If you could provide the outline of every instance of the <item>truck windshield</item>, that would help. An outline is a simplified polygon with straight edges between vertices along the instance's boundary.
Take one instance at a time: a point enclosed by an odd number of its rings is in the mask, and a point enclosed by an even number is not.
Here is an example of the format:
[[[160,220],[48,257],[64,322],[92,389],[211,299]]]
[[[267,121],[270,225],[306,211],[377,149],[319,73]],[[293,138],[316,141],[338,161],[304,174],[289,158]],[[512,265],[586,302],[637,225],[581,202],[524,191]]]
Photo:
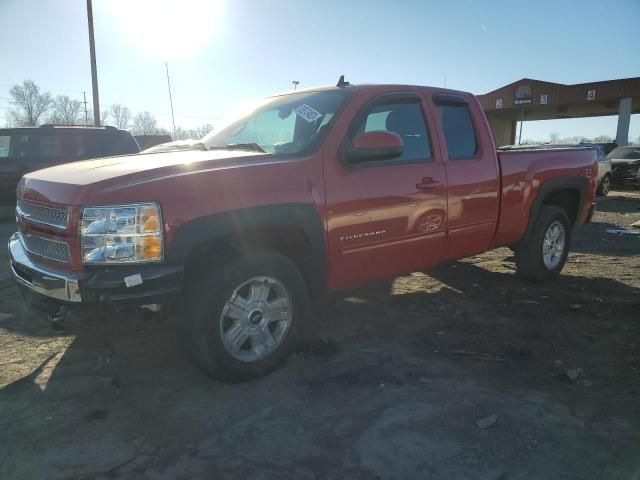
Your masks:
[[[239,149],[265,152],[281,156],[311,153],[315,149],[336,113],[348,98],[347,92],[339,90],[330,91],[300,92],[271,98],[247,115],[232,122],[220,131],[211,133],[201,140],[207,149]]]

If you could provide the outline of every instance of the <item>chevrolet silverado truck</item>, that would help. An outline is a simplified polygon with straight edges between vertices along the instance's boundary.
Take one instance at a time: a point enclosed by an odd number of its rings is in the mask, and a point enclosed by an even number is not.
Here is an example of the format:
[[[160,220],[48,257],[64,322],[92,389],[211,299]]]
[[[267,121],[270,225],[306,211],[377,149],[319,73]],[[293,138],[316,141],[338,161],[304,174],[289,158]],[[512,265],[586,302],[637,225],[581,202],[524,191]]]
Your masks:
[[[24,297],[32,306],[54,312],[61,307],[100,305],[180,305],[178,322],[186,353],[202,370],[222,380],[235,381],[261,376],[281,365],[294,349],[299,332],[324,294],[507,246],[514,248],[518,276],[535,281],[551,279],[560,273],[567,257],[573,227],[590,221],[597,175],[596,151],[586,148],[497,152],[481,106],[472,94],[447,89],[400,85],[351,85],[341,80],[337,86],[297,91],[268,98],[251,111],[185,149],[74,162],[26,174],[17,187],[17,231],[9,241],[11,271]]]

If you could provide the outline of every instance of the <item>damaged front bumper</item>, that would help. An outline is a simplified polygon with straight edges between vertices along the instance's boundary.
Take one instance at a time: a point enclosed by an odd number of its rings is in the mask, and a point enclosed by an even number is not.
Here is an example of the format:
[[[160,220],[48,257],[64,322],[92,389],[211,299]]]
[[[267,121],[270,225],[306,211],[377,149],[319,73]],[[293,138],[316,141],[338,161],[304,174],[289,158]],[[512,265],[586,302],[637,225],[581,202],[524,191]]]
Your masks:
[[[79,284],[81,277],[76,274],[54,270],[50,268],[35,264],[29,257],[20,239],[20,234],[16,232],[11,237],[8,244],[11,270],[16,283],[40,295],[62,302],[78,303],[82,301]]]
[[[183,265],[166,265],[162,264],[136,265],[97,266],[87,267],[80,273],[60,270],[34,262],[27,252],[17,231],[9,240],[8,247],[12,274],[23,295],[31,300],[35,299],[35,306],[42,306],[46,303],[53,303],[50,309],[55,305],[74,305],[104,303],[134,305],[164,304],[173,301],[181,292]],[[129,281],[133,276],[136,282]]]

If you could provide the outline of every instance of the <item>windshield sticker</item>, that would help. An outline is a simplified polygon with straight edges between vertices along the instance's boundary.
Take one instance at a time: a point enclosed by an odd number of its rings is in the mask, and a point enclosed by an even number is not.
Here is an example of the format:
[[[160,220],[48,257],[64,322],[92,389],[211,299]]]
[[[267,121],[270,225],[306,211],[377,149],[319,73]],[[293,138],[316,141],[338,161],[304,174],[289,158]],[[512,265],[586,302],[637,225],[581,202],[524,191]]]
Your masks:
[[[302,118],[309,123],[315,122],[318,118],[322,117],[322,114],[304,103],[293,110],[296,115]]]

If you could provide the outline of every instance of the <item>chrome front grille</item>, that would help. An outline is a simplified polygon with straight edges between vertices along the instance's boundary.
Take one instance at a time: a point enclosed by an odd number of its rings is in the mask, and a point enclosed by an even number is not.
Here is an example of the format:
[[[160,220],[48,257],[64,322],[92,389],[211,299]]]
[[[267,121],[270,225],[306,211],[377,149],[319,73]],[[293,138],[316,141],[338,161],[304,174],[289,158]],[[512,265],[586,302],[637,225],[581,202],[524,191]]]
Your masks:
[[[38,206],[18,200],[17,202],[16,211],[17,215],[25,220],[54,227],[61,229],[67,229],[69,217],[67,210]]]
[[[21,238],[24,248],[31,253],[51,260],[68,263],[70,259],[69,245],[67,243],[48,239],[41,237],[31,235],[21,234]]]

